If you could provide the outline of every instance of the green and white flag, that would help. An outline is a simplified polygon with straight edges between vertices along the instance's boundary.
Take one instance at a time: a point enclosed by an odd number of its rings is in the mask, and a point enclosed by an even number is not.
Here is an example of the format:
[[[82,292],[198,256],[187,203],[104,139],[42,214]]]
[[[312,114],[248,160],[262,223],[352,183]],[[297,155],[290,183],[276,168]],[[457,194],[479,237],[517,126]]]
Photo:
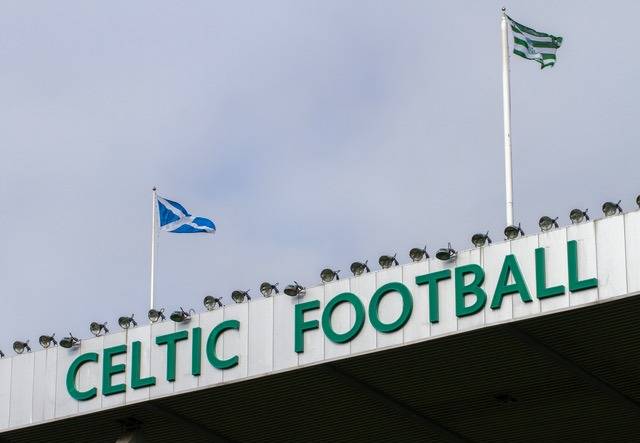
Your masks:
[[[514,54],[518,55],[524,58],[537,61],[541,64],[541,69],[555,64],[556,60],[556,52],[562,43],[562,37],[553,36],[553,35],[539,32],[518,23],[507,16],[511,27],[514,39]]]

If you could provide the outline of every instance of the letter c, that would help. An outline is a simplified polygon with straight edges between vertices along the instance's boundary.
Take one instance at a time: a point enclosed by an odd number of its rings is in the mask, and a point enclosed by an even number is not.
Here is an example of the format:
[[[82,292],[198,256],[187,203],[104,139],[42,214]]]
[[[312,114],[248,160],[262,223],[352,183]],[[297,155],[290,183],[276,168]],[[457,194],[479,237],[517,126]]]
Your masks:
[[[70,396],[76,400],[81,401],[88,400],[95,397],[97,394],[97,388],[93,387],[88,390],[83,392],[78,390],[75,383],[77,373],[82,365],[88,362],[98,362],[99,355],[94,352],[89,352],[81,355],[75,359],[68,369],[66,380],[66,386]]]

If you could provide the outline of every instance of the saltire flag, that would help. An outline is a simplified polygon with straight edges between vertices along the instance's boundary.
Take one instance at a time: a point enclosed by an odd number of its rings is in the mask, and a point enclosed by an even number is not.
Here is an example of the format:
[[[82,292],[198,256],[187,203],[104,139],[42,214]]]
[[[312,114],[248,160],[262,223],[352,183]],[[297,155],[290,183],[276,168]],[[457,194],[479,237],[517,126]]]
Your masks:
[[[514,39],[514,48],[513,53],[527,59],[534,60],[541,64],[541,69],[549,66],[553,66],[556,61],[556,51],[562,45],[563,38],[549,34],[539,32],[518,23],[507,16],[509,20]]]
[[[216,229],[214,222],[206,218],[193,216],[179,203],[158,196],[157,201],[159,216],[159,224],[161,230],[176,233],[215,233]]]

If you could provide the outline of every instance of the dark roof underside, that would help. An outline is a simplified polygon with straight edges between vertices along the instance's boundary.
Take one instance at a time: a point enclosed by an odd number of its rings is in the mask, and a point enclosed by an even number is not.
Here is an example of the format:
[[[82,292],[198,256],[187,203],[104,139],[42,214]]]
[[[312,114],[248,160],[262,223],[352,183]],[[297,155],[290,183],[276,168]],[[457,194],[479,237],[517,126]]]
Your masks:
[[[138,420],[146,441],[234,441],[238,442],[329,441],[337,442],[372,441],[555,441],[559,440],[630,441],[640,436],[640,328],[637,320],[640,315],[640,296],[505,325],[497,326],[334,362],[49,423],[0,434],[3,442],[115,442],[122,431],[122,421]]]

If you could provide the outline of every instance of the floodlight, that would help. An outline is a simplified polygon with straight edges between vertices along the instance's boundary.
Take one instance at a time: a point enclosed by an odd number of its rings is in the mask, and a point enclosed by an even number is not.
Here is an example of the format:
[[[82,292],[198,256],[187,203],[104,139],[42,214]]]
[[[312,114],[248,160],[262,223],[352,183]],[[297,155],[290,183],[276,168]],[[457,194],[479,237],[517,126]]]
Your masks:
[[[636,203],[640,208],[640,193],[636,198]]]
[[[80,340],[72,335],[73,334],[69,333],[69,336],[64,338],[60,340],[60,346],[67,349],[79,346],[80,344]]]
[[[320,276],[322,281],[326,283],[332,282],[334,280],[339,280],[339,275],[340,270],[335,271],[331,269],[327,268],[326,268],[321,271],[321,272]]]
[[[504,233],[505,237],[509,240],[511,240],[515,239],[520,235],[524,236],[525,234],[521,227],[519,223],[517,226],[513,225],[508,226],[504,229]]]
[[[620,206],[621,201],[620,199],[617,203],[609,202],[605,202],[602,206],[602,210],[606,217],[612,216],[616,214],[617,213],[621,213],[623,212],[621,207]]]
[[[542,232],[545,232],[550,230],[554,228],[558,228],[558,222],[557,224],[558,216],[554,219],[551,218],[547,216],[542,216],[539,220],[539,226]]]
[[[203,303],[205,307],[208,311],[211,311],[219,308],[223,306],[222,300],[221,298],[217,298],[210,295],[209,295],[204,298]]]
[[[163,312],[164,312],[164,308],[159,309],[161,310],[151,309],[148,312],[148,318],[151,323],[155,323],[159,321],[164,321],[166,318]]]
[[[299,296],[303,296],[305,293],[305,288],[297,283],[295,280],[293,285],[287,285],[284,291],[285,294],[292,297]]]
[[[428,255],[426,248],[426,244],[425,247],[421,249],[422,248],[412,248],[409,253],[410,259],[414,262],[418,262],[422,260],[424,258],[429,258],[429,253]]]
[[[231,295],[232,300],[236,303],[242,303],[246,300],[250,301],[251,299],[252,298],[248,295],[249,290],[244,291],[238,290],[234,290]]]
[[[450,243],[448,243],[448,247],[439,249],[436,253],[436,258],[443,261],[451,261],[455,259],[457,254],[457,252],[453,249],[452,248]]]
[[[392,256],[386,255],[382,255],[379,259],[379,263],[382,269],[387,269],[395,265],[398,265],[398,262],[396,258],[397,253]]]
[[[123,316],[118,319],[118,323],[122,329],[128,329],[133,325],[134,327],[138,325],[134,318],[134,314],[131,314],[131,316]]]
[[[55,332],[54,334],[48,335],[43,335],[39,337],[39,341],[40,345],[44,348],[49,348],[52,343],[55,346],[59,345],[58,344],[54,337],[55,337]]]
[[[105,323],[92,322],[89,328],[91,333],[96,337],[101,335],[102,334],[107,334],[109,331],[106,326],[107,325],[106,321]]]
[[[29,346],[29,340],[28,340],[24,342],[20,341],[16,341],[13,343],[13,347],[14,351],[18,354],[22,354],[26,348],[27,352],[31,352],[31,348]]]
[[[185,311],[181,306],[180,310],[176,310],[170,315],[170,319],[175,322],[179,323],[191,320],[191,312],[195,313],[194,309],[190,309],[189,312]]]
[[[474,234],[471,239],[472,243],[475,247],[482,247],[486,245],[484,244],[491,244],[492,242],[491,238],[489,237],[489,233],[488,230],[485,234],[479,233]]]
[[[588,209],[583,210],[577,209],[572,209],[569,216],[572,224],[575,224],[580,223],[586,219],[586,221],[589,221],[590,219],[588,215]]]
[[[271,297],[274,293],[278,295],[279,291],[277,287],[279,283],[272,284],[268,282],[263,282],[260,286],[260,290],[261,294],[265,297]]]
[[[4,352],[1,350],[0,351],[0,358],[4,358],[5,356]]]
[[[359,276],[365,273],[366,272],[370,272],[368,265],[367,266],[368,261],[363,261],[365,262],[355,262],[351,264],[350,269],[354,276]]]

